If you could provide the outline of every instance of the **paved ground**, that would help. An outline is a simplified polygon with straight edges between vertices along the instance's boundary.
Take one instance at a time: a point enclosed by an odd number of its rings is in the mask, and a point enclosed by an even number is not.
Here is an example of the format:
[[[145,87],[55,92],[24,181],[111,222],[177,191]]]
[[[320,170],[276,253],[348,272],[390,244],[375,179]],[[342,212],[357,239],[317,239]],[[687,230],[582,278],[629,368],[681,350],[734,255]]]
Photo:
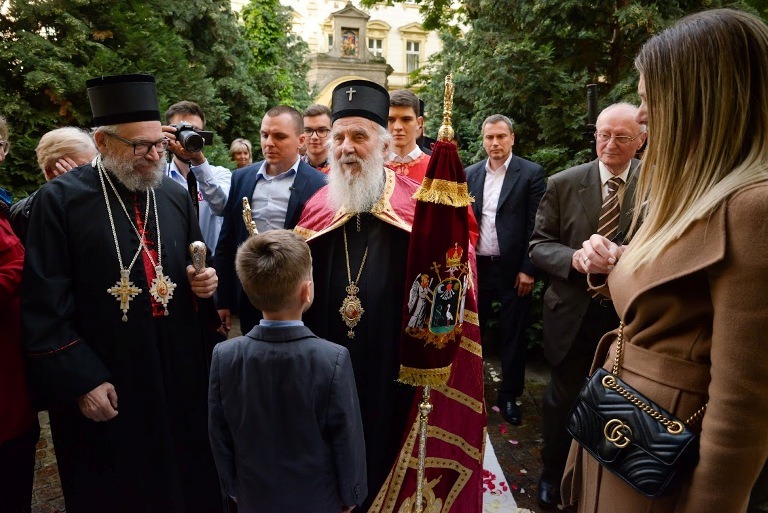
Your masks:
[[[485,367],[486,399],[488,406],[488,432],[496,454],[519,508],[529,510],[534,513],[540,513],[536,498],[536,485],[541,474],[540,453],[542,443],[540,435],[541,415],[541,397],[548,378],[548,369],[539,352],[532,352],[527,369],[527,388],[521,399],[524,417],[521,426],[512,426],[505,422],[499,413],[492,410],[496,397],[496,388],[500,370],[498,358],[492,351],[487,351]],[[43,412],[40,416],[42,430],[41,439],[38,445],[32,513],[65,513],[64,505],[47,415]]]
[[[537,484],[542,472],[540,453],[543,443],[540,432],[542,411],[542,396],[549,379],[549,368],[540,351],[530,351],[526,368],[526,389],[523,396],[519,398],[523,413],[523,420],[520,426],[514,426],[507,423],[499,413],[493,410],[497,395],[496,389],[500,375],[500,364],[498,356],[485,348],[486,352],[485,359],[485,395],[488,408],[488,417],[487,428],[494,450],[507,479],[518,506],[522,510],[529,510],[533,513],[542,513],[537,501]]]

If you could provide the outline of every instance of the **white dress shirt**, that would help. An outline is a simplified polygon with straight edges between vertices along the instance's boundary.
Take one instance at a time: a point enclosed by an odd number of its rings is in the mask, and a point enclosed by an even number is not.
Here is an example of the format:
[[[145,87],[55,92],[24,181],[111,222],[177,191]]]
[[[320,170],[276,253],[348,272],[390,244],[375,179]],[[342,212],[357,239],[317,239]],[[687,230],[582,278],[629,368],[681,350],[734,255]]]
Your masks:
[[[398,155],[394,152],[390,152],[388,162],[406,163],[411,162],[415,160],[423,153],[421,149],[417,146],[414,150],[402,157]]]
[[[201,165],[189,167],[195,176],[198,186],[199,223],[203,237],[211,256],[214,254],[219,234],[223,221],[224,208],[227,201],[231,183],[231,173],[229,169],[219,166],[211,166],[206,159]],[[182,175],[177,166],[174,159],[165,168],[165,174],[188,190],[187,179]]]
[[[490,157],[485,163],[486,175],[484,183],[482,213],[479,226],[480,232],[476,254],[483,256],[500,256],[500,251],[495,221],[501,189],[506,173],[506,171],[511,161],[513,155],[511,152],[506,161],[500,166],[496,170],[492,170],[490,166]]]
[[[259,233],[271,230],[284,228],[290,197],[300,161],[298,157],[296,161],[291,168],[275,176],[268,175],[266,171],[266,161],[263,162],[257,174],[256,184],[251,201],[252,217]]]

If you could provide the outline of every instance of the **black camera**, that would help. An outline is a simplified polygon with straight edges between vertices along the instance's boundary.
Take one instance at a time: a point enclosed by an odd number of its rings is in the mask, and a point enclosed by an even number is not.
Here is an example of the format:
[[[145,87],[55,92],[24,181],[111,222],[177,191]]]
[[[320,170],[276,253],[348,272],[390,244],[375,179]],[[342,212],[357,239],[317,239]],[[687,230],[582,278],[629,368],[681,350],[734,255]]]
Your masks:
[[[194,127],[187,123],[179,123],[175,125],[170,125],[177,129],[176,130],[175,135],[176,139],[184,148],[186,150],[193,153],[201,151],[204,146],[213,144],[213,132],[194,129]]]

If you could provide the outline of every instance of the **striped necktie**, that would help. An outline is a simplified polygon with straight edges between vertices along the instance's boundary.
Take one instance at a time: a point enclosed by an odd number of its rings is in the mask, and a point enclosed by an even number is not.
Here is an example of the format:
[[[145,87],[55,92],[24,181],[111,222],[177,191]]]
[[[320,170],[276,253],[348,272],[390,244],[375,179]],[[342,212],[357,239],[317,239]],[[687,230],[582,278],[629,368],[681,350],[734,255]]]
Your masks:
[[[621,210],[619,200],[618,191],[623,181],[620,177],[613,177],[607,181],[608,193],[605,199],[602,206],[598,223],[598,234],[603,236],[610,240],[614,239],[618,233]],[[603,296],[598,292],[590,289],[589,292],[592,298],[599,299]]]
[[[623,181],[620,177],[613,177],[607,181],[608,193],[605,199],[602,206],[598,223],[598,229],[597,233],[611,240],[618,234],[618,230],[620,218],[621,210],[618,193],[620,187]]]

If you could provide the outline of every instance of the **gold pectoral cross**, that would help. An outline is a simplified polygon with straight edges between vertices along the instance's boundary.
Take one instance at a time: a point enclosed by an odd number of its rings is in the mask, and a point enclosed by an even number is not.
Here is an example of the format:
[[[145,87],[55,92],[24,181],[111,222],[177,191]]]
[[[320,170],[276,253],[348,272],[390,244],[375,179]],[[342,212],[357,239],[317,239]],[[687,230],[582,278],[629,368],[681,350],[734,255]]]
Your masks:
[[[127,313],[130,301],[143,291],[141,288],[135,286],[129,279],[129,270],[125,269],[121,269],[121,278],[114,286],[107,289],[107,292],[115,297],[120,303],[121,312],[123,312],[122,321],[127,323]]]

